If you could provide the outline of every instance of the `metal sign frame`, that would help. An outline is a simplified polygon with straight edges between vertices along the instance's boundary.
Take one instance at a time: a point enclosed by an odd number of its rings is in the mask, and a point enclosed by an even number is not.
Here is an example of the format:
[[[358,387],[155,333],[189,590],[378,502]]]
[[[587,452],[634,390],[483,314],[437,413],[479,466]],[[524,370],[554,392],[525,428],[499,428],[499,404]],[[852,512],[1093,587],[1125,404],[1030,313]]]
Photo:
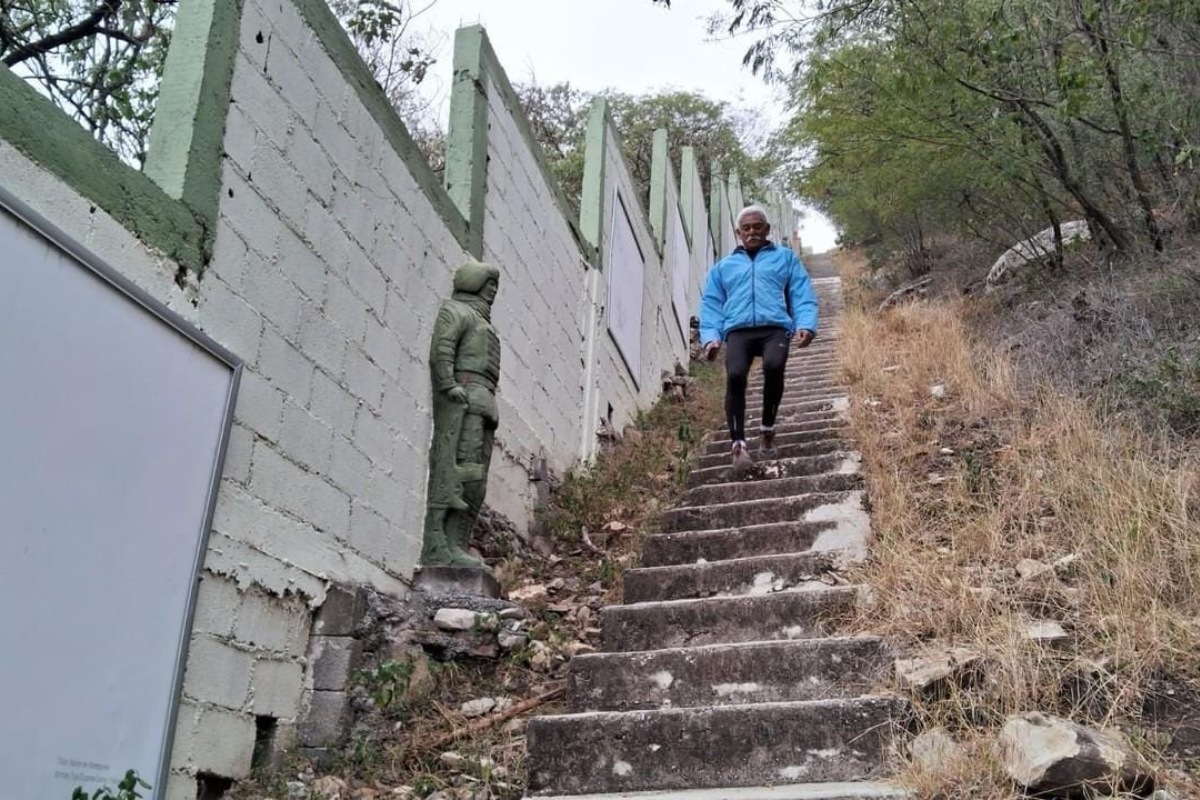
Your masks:
[[[167,717],[163,722],[162,747],[152,792],[156,800],[164,799],[179,710],[184,673],[195,613],[200,576],[211,530],[233,421],[233,414],[244,364],[243,359],[226,349],[169,308],[22,201],[4,186],[0,184],[0,212],[6,212],[111,288],[229,368],[231,372],[220,434],[209,480],[204,514],[193,559],[191,582],[175,654],[172,696],[169,701]]]

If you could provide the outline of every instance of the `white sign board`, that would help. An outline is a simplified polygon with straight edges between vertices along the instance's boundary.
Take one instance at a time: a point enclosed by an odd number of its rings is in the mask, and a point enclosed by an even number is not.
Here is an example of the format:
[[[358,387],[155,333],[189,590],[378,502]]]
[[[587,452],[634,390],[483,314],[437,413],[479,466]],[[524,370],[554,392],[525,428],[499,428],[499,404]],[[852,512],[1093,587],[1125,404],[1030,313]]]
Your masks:
[[[91,793],[103,783],[113,789],[129,768],[153,785],[153,797],[162,797],[198,568],[209,525],[239,372],[237,362],[0,189],[0,487],[0,685],[5,689],[0,725],[0,767],[6,797],[23,800],[67,800],[77,785]]]
[[[609,252],[605,261],[608,279],[607,326],[637,386],[640,382],[640,367],[645,263],[620,192],[614,192]]]
[[[690,253],[682,217],[676,208],[674,224],[671,228],[668,257],[672,267],[672,301],[681,336],[685,345],[687,344],[690,318],[689,291],[691,264]]]

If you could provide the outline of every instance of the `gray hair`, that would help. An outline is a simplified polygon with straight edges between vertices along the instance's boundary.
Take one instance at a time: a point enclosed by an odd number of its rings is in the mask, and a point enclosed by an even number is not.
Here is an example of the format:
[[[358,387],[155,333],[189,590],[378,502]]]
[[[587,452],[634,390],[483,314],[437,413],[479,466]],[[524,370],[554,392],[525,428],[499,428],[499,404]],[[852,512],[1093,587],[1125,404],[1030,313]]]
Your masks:
[[[757,204],[752,204],[743,208],[739,213],[736,220],[735,227],[740,228],[742,222],[745,217],[752,215],[760,215],[764,221],[769,223],[769,217],[765,209],[761,206]]]

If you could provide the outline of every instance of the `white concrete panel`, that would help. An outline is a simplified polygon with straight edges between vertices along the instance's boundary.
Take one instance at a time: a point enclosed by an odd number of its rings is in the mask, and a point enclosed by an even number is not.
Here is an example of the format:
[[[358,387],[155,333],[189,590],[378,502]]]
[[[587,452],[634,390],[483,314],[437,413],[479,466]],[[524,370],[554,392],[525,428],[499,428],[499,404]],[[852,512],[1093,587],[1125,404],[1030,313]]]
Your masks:
[[[674,213],[670,215],[670,235],[667,259],[671,269],[672,281],[672,303],[680,334],[686,346],[688,339],[690,308],[689,304],[690,282],[690,253],[682,217],[676,205]]]
[[[645,260],[634,234],[632,224],[621,193],[615,190],[613,202],[609,205],[612,210],[610,247],[605,260],[608,274],[608,328],[636,384],[641,384],[642,308],[645,286]]]
[[[0,436],[0,654],[0,684],[9,688],[0,720],[0,768],[12,798],[68,797],[75,786],[115,785],[128,768],[157,784],[178,685],[178,670],[236,370],[12,214],[0,207]]]

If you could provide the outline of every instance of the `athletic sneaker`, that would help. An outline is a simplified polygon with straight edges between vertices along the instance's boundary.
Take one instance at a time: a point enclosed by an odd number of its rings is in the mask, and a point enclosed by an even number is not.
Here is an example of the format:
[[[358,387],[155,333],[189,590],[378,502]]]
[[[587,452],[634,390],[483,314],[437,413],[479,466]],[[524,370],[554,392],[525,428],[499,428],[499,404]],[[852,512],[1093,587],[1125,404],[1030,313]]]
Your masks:
[[[775,436],[776,433],[774,427],[768,428],[764,427],[760,429],[760,438],[759,453],[761,458],[768,460],[772,460],[778,457],[774,446]]]
[[[744,440],[740,440],[733,444],[732,453],[732,476],[736,479],[741,479],[750,473],[754,467],[754,462],[748,452],[746,444]]]

